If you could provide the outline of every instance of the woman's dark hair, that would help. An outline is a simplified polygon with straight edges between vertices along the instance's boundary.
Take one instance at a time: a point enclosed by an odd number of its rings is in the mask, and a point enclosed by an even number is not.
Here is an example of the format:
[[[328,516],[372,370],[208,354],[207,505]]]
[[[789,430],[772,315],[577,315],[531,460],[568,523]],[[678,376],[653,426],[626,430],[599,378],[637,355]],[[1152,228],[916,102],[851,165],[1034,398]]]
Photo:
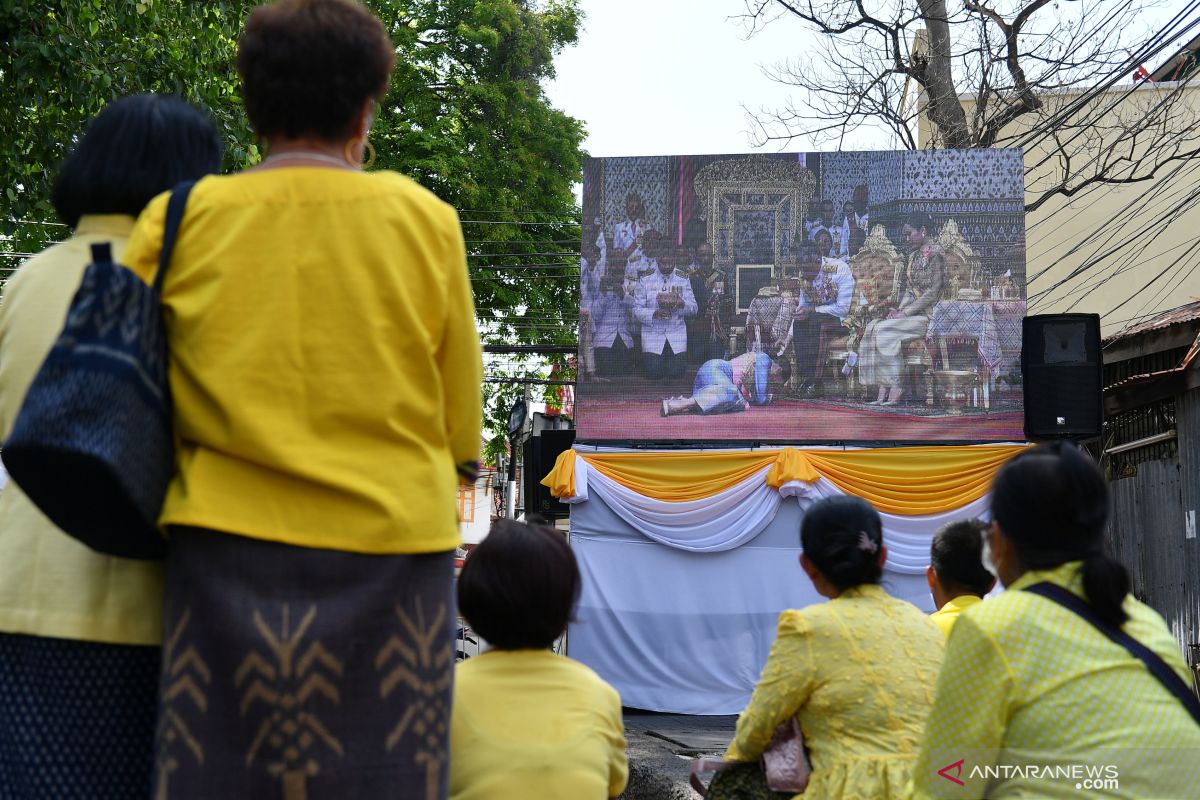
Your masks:
[[[237,68],[243,83],[243,98],[248,116],[257,133],[266,137],[281,135],[291,138],[310,136],[327,141],[338,141],[351,134],[355,119],[365,101],[384,97],[395,58],[394,47],[383,25],[367,8],[353,0],[281,0],[256,8],[249,17],[237,50]]]
[[[458,581],[458,600],[461,613],[477,632],[498,650],[547,649],[566,629],[580,592],[581,580],[575,557],[561,533],[550,527],[502,519],[493,523],[488,535],[467,558]]]
[[[1070,561],[1082,560],[1083,587],[1088,600],[1099,616],[1114,625],[1122,625],[1128,618],[1121,605],[1130,588],[1130,579],[1125,566],[1103,553],[1103,534],[1110,511],[1109,493],[1104,478],[1090,457],[1068,442],[1054,442],[1027,449],[1012,459],[999,471],[992,485],[992,513],[1001,530],[1014,544],[1017,555],[1026,568],[1049,569]]]
[[[867,583],[878,583],[882,574],[879,555],[882,544],[882,524],[878,513],[867,501],[855,496],[848,495],[827,498],[817,501],[806,510],[801,525],[801,545],[809,561],[840,591]]]
[[[931,547],[931,564],[941,584],[946,590],[954,592],[966,592],[981,596],[985,595],[994,585],[995,578],[983,565],[983,538],[988,528],[987,524],[977,519],[956,521],[946,524],[935,533]]]
[[[74,229],[84,214],[122,214],[137,216],[152,198],[185,180],[195,179],[219,170],[224,146],[208,115],[178,98],[149,94],[139,94],[114,101],[105,107],[88,125],[77,143],[60,166],[51,191],[52,202],[61,220]]]
[[[912,212],[904,217],[904,224],[916,230],[925,229],[929,237],[936,236],[937,230],[933,221],[929,214],[924,212]]]

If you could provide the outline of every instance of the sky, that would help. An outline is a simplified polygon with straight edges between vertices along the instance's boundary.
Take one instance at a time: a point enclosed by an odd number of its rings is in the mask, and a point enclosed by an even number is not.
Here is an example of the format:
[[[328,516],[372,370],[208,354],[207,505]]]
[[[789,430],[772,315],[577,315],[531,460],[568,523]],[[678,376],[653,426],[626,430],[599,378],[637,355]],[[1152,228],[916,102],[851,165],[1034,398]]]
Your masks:
[[[586,124],[588,135],[583,147],[593,156],[682,155],[751,152],[750,123],[743,105],[754,110],[781,105],[787,98],[787,89],[762,74],[761,65],[771,65],[794,54],[808,35],[792,20],[779,20],[748,39],[745,26],[734,18],[746,8],[741,0],[580,0],[586,17],[577,45],[566,49],[556,58],[557,78],[545,87],[553,104]],[[783,148],[773,144],[769,150],[809,150],[807,143],[799,142]],[[874,147],[887,146],[881,139]]]
[[[586,17],[576,45],[566,49],[555,59],[557,78],[545,87],[552,104],[585,123],[588,135],[583,147],[592,157],[753,153],[747,111],[783,107],[789,95],[788,88],[770,80],[761,70],[802,53],[816,39],[793,19],[778,19],[749,37],[745,25],[736,18],[745,11],[745,0],[579,0]],[[1145,13],[1147,27],[1163,24],[1179,10],[1178,0],[1150,0]],[[895,144],[881,131],[862,131],[848,145],[855,149],[887,149]],[[773,143],[760,151],[800,151],[816,149],[800,138],[788,144]]]

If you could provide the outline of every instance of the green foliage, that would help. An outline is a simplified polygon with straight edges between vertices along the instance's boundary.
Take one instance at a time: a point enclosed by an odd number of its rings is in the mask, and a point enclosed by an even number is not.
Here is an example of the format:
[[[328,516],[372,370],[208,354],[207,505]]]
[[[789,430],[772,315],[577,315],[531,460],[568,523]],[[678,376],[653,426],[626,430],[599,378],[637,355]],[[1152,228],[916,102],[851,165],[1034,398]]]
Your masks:
[[[17,225],[17,221],[51,221],[56,218],[48,200],[53,171],[81,129],[109,100],[129,94],[150,91],[177,94],[211,110],[226,137],[227,167],[236,168],[256,156],[250,131],[237,102],[238,88],[233,59],[236,35],[252,2],[178,2],[171,0],[9,0],[0,5],[0,129],[6,133],[0,143],[0,182],[7,190],[0,204],[0,234],[15,236],[12,249],[28,251],[44,245],[44,228]]]
[[[390,31],[397,48],[397,69],[372,131],[379,167],[409,174],[462,211],[482,334],[487,342],[566,344],[574,341],[574,325],[564,322],[577,307],[577,283],[569,269],[577,265],[578,213],[571,187],[582,175],[582,124],[549,105],[540,83],[553,75],[553,56],[577,38],[581,16],[576,0],[367,0]],[[254,163],[259,154],[240,104],[234,56],[239,31],[253,1],[191,2],[187,0],[8,0],[0,5],[0,186],[0,238],[0,249],[29,253],[47,244],[46,231],[64,231],[35,224],[56,219],[48,199],[52,172],[84,125],[106,102],[129,93],[154,91],[178,94],[211,110],[227,141],[226,170],[237,170]],[[499,431],[515,388],[496,395],[494,384],[484,386],[491,430]],[[531,217],[529,210],[553,213]]]
[[[583,125],[550,105],[540,83],[553,76],[553,56],[577,37],[581,17],[576,0],[552,0],[539,4],[510,0],[374,0],[370,4],[390,28],[398,51],[396,76],[372,132],[381,166],[406,172],[462,211],[482,336],[487,343],[570,344],[576,341],[574,323],[568,321],[578,306],[578,211],[571,187],[581,178]],[[521,386],[487,384],[483,387],[490,433],[503,433],[511,401],[522,392]],[[521,359],[504,359],[514,373]],[[489,375],[502,370],[489,360]]]

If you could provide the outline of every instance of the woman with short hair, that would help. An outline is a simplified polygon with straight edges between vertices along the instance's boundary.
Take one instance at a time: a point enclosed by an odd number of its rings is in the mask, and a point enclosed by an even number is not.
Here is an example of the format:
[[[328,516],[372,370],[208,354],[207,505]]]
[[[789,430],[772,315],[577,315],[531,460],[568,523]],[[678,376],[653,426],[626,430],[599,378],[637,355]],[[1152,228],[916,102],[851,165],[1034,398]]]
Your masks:
[[[620,700],[617,692],[589,668],[550,649],[566,630],[580,593],[580,575],[574,555],[560,532],[546,526],[499,519],[466,561],[459,579],[458,596],[462,615],[492,649],[457,666],[451,744],[451,799],[465,800],[525,800],[529,798],[570,798],[574,800],[601,800],[623,792],[628,773]]]
[[[459,478],[474,479],[481,426],[481,357],[461,229],[454,209],[408,178],[393,172],[364,173],[362,162],[375,109],[386,91],[396,51],[381,21],[353,0],[284,0],[257,8],[248,18],[236,55],[247,113],[268,154],[259,165],[238,174],[199,181],[190,194],[163,289],[177,445],[177,467],[160,520],[172,538],[167,567],[166,636],[157,776],[163,797],[443,798],[448,774],[448,726],[455,627],[453,569],[459,532],[455,509]],[[156,272],[166,197],[150,204],[132,238],[126,260],[148,281]]]
[[[162,621],[162,565],[113,557],[94,552],[53,525],[12,481],[0,493],[0,797],[107,798],[141,797],[149,793]],[[8,437],[29,387],[58,336],[96,244],[108,243],[119,262],[137,215],[152,198],[177,183],[219,170],[223,147],[209,116],[177,98],[143,94],[112,101],[91,121],[58,170],[50,196],[60,219],[73,230],[71,237],[25,262],[5,285],[0,314],[0,438]]]
[[[1200,780],[1200,724],[1148,665],[1115,640],[1125,633],[1160,661],[1169,681],[1189,694],[1191,680],[1177,644],[1160,615],[1130,595],[1130,580],[1124,565],[1103,553],[1103,536],[1110,509],[1106,480],[1089,457],[1070,443],[1058,442],[1025,450],[999,470],[992,487],[992,524],[988,542],[991,559],[1006,591],[963,612],[951,630],[914,781],[916,797],[1077,798],[1086,778],[1088,792],[1114,798],[1171,798],[1195,796]]]
[[[767,747],[776,729],[794,716],[801,726],[812,769],[805,797],[897,799],[910,779],[942,654],[943,637],[926,615],[910,603],[891,597],[879,584],[887,554],[879,515],[867,501],[850,495],[819,500],[806,510],[801,525],[801,566],[817,591],[831,601],[780,614],[778,635],[748,705],[738,718],[736,732],[725,757],[737,761],[756,761]]]

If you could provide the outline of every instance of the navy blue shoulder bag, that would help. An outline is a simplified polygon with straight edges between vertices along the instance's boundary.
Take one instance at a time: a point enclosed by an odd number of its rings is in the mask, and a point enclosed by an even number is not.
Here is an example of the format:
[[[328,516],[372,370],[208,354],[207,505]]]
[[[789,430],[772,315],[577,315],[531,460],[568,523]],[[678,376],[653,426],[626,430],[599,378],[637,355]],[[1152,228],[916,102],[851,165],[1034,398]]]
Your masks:
[[[11,433],[3,447],[4,464],[20,488],[56,526],[98,552],[127,558],[162,559],[167,545],[156,525],[174,466],[171,402],[167,377],[167,346],[160,301],[161,287],[192,185],[191,181],[175,187],[169,199],[159,267],[152,286],[125,267],[113,262],[110,243],[92,245],[92,260],[70,305],[64,328],[30,386]]]

